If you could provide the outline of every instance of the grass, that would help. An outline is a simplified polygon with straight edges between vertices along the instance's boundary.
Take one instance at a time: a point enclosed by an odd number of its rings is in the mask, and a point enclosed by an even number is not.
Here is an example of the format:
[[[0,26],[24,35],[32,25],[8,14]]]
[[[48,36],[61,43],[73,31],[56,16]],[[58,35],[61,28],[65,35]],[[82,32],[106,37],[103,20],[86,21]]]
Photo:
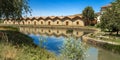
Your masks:
[[[16,31],[0,31],[0,33],[3,33],[5,34],[3,37],[2,34],[0,34],[0,60],[57,60],[55,55],[52,53],[43,48],[41,48],[33,44],[33,42],[32,38],[31,38],[26,35]],[[7,39],[3,39],[4,36],[6,35],[8,37],[4,37]]]
[[[0,30],[10,30],[15,31],[19,31],[19,28],[11,26],[0,26]]]
[[[107,34],[104,32],[100,32],[96,34],[91,33],[93,34],[89,35],[89,37],[90,37],[100,40],[111,42],[114,42],[120,44],[120,36],[118,35],[111,35]]]
[[[50,52],[49,52],[46,50],[42,48],[29,46],[17,47],[16,46],[11,44],[12,43],[2,43],[4,42],[0,43],[0,60],[48,60],[53,59],[51,60],[56,60],[56,58],[54,54]]]

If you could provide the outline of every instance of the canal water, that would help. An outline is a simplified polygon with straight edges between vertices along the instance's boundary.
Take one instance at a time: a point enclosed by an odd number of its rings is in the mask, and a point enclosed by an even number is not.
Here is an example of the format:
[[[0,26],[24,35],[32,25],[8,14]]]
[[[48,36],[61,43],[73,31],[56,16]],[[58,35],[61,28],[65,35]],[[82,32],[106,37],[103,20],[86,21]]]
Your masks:
[[[74,40],[77,40],[75,41],[80,40],[82,45],[82,43],[84,43],[85,48],[87,45],[87,48],[85,52],[86,54],[86,58],[85,56],[84,60],[120,60],[120,55],[118,54],[113,53],[111,52],[98,47],[96,47],[92,45],[86,44],[88,43],[82,42],[82,37],[84,34],[89,33],[88,31],[84,31],[73,29],[74,30],[66,29],[57,29],[41,28],[36,28],[24,27],[20,27],[20,32],[21,32],[28,35],[29,36],[34,39],[34,43],[39,46],[41,46],[45,48],[49,51],[55,53],[56,55],[60,55],[62,53],[60,52],[61,48],[59,47],[62,47],[67,38],[71,38],[74,37]]]

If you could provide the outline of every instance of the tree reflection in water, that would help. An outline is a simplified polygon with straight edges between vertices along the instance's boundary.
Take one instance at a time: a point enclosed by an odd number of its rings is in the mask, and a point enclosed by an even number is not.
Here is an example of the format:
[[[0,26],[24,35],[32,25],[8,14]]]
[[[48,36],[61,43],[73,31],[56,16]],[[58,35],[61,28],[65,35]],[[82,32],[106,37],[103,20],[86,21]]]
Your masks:
[[[84,43],[81,42],[81,39],[75,40],[75,38],[66,38],[65,42],[64,42],[62,47],[61,48],[60,52],[61,52],[60,56],[60,60],[84,60],[84,59],[86,56],[86,52],[87,48]]]

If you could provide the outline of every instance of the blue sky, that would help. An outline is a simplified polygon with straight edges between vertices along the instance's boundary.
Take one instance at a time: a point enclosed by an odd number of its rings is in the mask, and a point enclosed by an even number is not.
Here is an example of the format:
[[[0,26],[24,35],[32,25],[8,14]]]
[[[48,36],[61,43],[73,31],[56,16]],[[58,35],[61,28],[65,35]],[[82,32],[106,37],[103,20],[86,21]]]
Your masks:
[[[71,15],[78,14],[82,13],[82,10],[87,6],[92,6],[95,11],[95,12],[99,12],[101,7],[106,5],[110,3],[112,0],[30,0],[29,4],[32,10],[32,16],[62,16]]]

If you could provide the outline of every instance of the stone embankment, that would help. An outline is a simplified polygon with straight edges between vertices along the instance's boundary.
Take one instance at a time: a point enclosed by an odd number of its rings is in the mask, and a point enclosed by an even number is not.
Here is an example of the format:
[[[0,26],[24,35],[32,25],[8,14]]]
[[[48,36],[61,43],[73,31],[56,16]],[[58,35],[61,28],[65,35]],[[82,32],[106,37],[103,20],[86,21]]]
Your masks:
[[[106,50],[112,51],[116,53],[119,53],[120,55],[120,44],[115,42],[105,41],[100,39],[92,38],[89,36],[91,33],[89,34],[85,34],[87,35],[82,36],[84,42],[85,42],[92,45],[103,48],[104,49],[108,49]],[[101,32],[99,31],[95,31],[95,33]]]

